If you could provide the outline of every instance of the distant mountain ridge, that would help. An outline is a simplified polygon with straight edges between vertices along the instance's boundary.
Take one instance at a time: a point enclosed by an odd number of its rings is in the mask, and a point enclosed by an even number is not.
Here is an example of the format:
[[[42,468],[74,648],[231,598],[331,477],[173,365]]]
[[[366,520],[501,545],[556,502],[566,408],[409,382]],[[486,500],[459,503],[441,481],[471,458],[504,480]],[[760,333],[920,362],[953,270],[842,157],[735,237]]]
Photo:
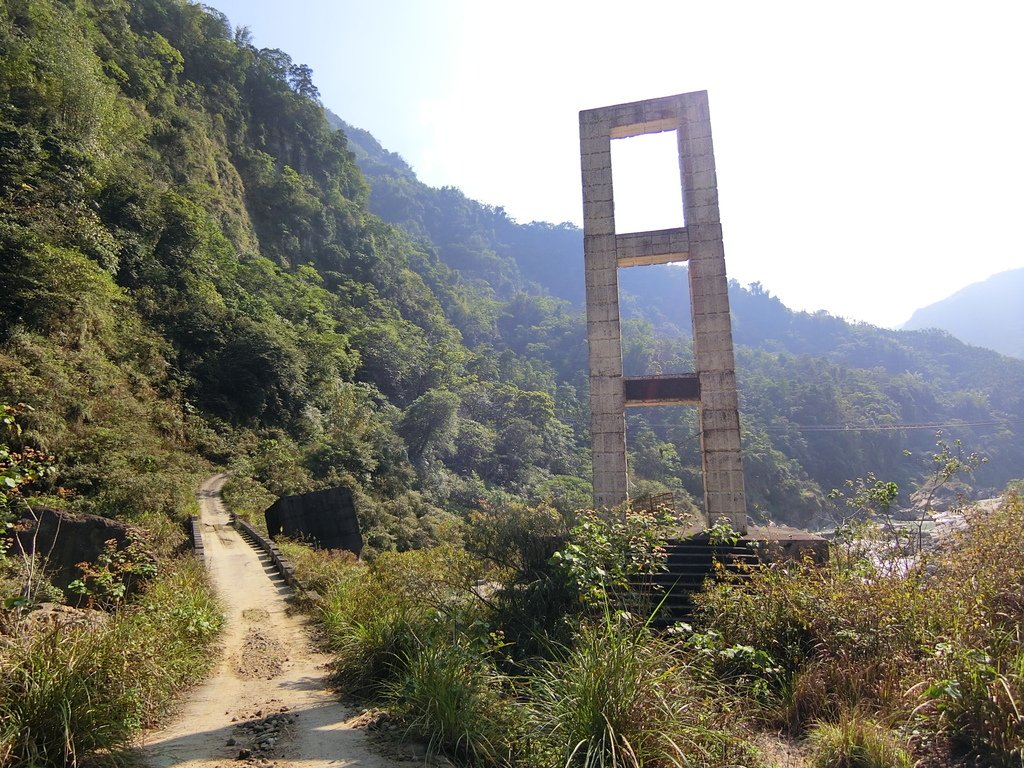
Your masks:
[[[999,273],[983,281],[969,285],[945,299],[917,310],[903,326],[902,330],[917,330],[934,327],[945,331],[967,343],[988,348],[1009,356],[1024,358],[1024,268]]]

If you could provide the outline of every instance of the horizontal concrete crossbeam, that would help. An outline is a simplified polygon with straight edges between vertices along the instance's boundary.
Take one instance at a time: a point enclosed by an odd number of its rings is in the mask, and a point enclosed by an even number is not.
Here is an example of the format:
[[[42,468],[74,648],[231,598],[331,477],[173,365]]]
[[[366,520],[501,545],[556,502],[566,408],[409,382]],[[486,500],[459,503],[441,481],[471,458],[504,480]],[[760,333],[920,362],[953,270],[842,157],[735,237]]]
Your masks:
[[[680,262],[689,260],[689,240],[686,227],[616,235],[616,252],[619,267],[644,266]]]
[[[637,377],[624,377],[623,384],[626,406],[664,405],[687,404],[695,405],[700,403],[699,377],[695,374],[669,374],[664,375]]]

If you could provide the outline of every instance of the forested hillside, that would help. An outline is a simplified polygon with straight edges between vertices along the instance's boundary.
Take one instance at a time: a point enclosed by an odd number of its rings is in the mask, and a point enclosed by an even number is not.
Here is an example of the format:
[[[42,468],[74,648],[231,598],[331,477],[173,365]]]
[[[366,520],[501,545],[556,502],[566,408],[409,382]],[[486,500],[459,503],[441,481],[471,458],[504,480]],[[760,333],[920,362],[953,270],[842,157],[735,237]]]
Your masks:
[[[498,342],[502,304],[467,285],[427,247],[366,211],[367,185],[346,148],[345,136],[328,127],[309,71],[280,51],[257,49],[221,15],[182,0],[142,2],[7,2],[0,23],[0,159],[3,310],[0,320],[0,399],[31,405],[21,440],[57,456],[60,474],[51,482],[78,506],[108,514],[133,514],[155,504],[182,507],[188,492],[166,474],[177,464],[188,465],[194,452],[215,463],[231,463],[241,478],[251,474],[273,494],[341,483],[356,491],[374,549],[425,543],[445,504],[468,506],[493,486],[528,494],[559,476],[585,475],[576,434],[553,414],[558,387],[549,371]],[[185,495],[165,500],[155,489],[180,489]]]
[[[180,0],[89,0],[70,5],[56,0],[1,0],[0,11],[0,279],[0,401],[31,405],[19,443],[56,455],[59,472],[39,488],[78,508],[131,517],[155,508],[179,515],[188,505],[190,474],[205,462],[232,467],[239,501],[255,508],[275,495],[340,484],[353,488],[372,551],[429,544],[448,516],[468,511],[484,499],[551,500],[563,508],[585,504],[589,496],[588,417],[580,232],[570,225],[522,224],[451,189],[432,190],[363,131],[332,129],[319,101],[313,73],[280,50],[260,49],[217,12]],[[823,514],[828,490],[868,471],[897,480],[907,490],[929,473],[936,425],[971,424],[945,431],[990,458],[976,479],[981,488],[997,488],[1021,473],[1024,364],[960,344],[941,333],[888,333],[829,317],[792,313],[761,289],[733,287],[752,511],[803,524]],[[648,269],[625,272],[626,366],[631,373],[686,370],[690,356],[684,272]],[[637,493],[668,489],[700,496],[695,413],[686,408],[630,412],[630,443]]]

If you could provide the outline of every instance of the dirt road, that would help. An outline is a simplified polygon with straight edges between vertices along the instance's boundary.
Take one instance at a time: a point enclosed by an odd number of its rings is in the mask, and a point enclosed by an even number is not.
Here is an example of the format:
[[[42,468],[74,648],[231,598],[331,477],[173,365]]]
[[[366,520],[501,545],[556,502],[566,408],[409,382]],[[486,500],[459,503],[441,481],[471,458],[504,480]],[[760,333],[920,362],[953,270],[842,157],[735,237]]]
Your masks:
[[[280,767],[359,766],[363,768],[391,768],[395,763],[370,750],[366,731],[346,723],[355,713],[340,705],[327,689],[324,680],[327,657],[312,650],[305,616],[289,612],[288,589],[266,557],[255,551],[231,526],[219,494],[226,478],[221,474],[206,481],[199,491],[204,546],[211,579],[224,605],[226,617],[221,660],[205,684],[190,693],[179,718],[162,731],[148,734],[143,747],[143,759],[150,768],[236,766]]]

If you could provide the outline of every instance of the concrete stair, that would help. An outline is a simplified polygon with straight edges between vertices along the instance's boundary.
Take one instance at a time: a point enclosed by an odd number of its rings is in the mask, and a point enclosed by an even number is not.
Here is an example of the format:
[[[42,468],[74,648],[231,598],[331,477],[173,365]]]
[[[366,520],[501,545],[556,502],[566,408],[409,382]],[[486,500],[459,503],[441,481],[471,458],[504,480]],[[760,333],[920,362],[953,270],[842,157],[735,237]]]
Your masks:
[[[741,575],[762,562],[749,543],[741,541],[734,544],[711,543],[705,535],[683,539],[671,540],[666,545],[666,570],[658,573],[635,577],[631,582],[632,591],[653,611],[656,606],[659,610],[653,624],[664,626],[679,621],[686,621],[691,617],[693,605],[692,595],[701,589],[708,578],[715,578],[726,573]]]

